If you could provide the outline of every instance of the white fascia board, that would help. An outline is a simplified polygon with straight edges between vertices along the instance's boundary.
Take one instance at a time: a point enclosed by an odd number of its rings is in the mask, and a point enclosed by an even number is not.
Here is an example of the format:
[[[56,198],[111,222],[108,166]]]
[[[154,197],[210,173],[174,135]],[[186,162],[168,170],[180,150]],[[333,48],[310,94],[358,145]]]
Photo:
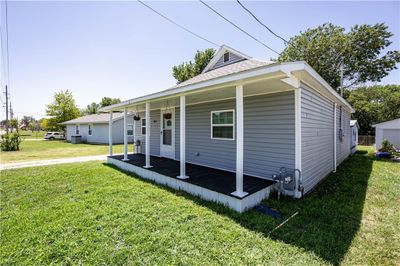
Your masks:
[[[129,100],[113,105],[102,108],[99,110],[102,112],[119,110],[125,106],[133,104],[137,104],[142,103],[160,98],[187,93],[227,83],[240,81],[244,84],[247,83],[243,80],[245,80],[261,76],[275,73],[281,78],[288,78],[287,74],[281,70],[281,64],[274,64],[250,70],[224,76],[202,82],[197,83],[177,88],[172,89],[168,89],[160,92],[154,93],[140,97]]]

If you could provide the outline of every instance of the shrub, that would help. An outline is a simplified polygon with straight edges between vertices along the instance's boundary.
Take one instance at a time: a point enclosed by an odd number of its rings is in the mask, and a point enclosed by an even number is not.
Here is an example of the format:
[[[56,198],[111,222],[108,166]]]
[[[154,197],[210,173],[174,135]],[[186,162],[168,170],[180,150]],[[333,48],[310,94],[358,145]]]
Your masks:
[[[6,133],[1,136],[1,140],[0,147],[1,151],[17,151],[19,150],[19,146],[22,140],[19,134],[17,133]]]
[[[384,139],[381,145],[381,149],[378,151],[385,152],[393,152],[395,151],[392,144],[386,139]]]

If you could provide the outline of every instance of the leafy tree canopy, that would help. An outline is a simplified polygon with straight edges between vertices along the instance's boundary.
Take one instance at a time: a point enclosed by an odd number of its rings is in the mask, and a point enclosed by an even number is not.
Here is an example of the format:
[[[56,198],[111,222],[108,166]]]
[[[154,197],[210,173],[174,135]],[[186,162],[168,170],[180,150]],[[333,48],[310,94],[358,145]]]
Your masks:
[[[348,102],[353,106],[356,111],[353,115],[353,118],[358,120],[360,127],[360,135],[373,134],[374,130],[372,127],[373,124],[400,118],[400,85],[377,85],[373,86],[361,87],[354,90],[346,91],[345,96]]]
[[[108,106],[119,103],[122,101],[118,98],[103,97],[100,102],[99,105],[100,108]]]
[[[95,114],[98,112],[100,105],[95,102],[90,103],[92,104],[87,105],[87,106],[82,112],[84,115]]]
[[[197,75],[201,74],[201,73],[213,57],[215,53],[215,49],[211,48],[209,48],[202,51],[197,51],[194,58],[194,63],[191,62],[193,61],[184,62],[172,68],[173,72],[173,76],[177,81],[178,84],[191,78]]]
[[[393,35],[384,23],[380,23],[373,25],[369,25],[365,24],[352,27],[349,32],[345,32],[345,28],[328,23],[315,28],[309,29],[290,39],[289,43],[278,59],[279,62],[304,60],[309,64],[334,88],[340,87],[340,66],[343,62],[344,76],[344,87],[350,87],[367,81],[378,82],[392,70],[396,68],[396,63],[400,63],[400,52],[396,50],[383,52],[391,43],[390,39]]]
[[[48,118],[48,127],[56,130],[65,128],[61,125],[59,123],[74,119],[80,116],[80,112],[76,104],[71,92],[67,91],[63,91],[55,93],[53,101],[51,104],[47,105],[46,114],[52,118]]]

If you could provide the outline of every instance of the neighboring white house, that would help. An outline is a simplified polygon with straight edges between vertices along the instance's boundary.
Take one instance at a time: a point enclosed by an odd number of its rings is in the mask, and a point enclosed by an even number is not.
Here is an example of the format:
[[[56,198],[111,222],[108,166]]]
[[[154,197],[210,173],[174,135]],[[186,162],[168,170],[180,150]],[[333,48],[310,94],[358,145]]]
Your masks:
[[[82,142],[97,144],[109,144],[109,120],[110,114],[102,114],[96,114],[83,116],[78,118],[61,123],[61,124],[66,125],[66,139],[70,142],[72,136],[81,136]],[[113,113],[112,133],[113,143],[116,144],[124,142],[124,125],[123,121],[124,115],[123,113]],[[127,128],[128,142],[133,142],[133,136],[134,132],[133,125],[133,115],[129,113],[128,117]]]
[[[350,123],[352,139],[351,142],[351,153],[354,154],[356,152],[358,143],[358,135],[359,125],[357,121],[358,120],[351,120]]]
[[[394,120],[388,121],[381,123],[373,125],[374,128],[375,126],[375,150],[379,150],[384,139],[386,139],[395,146],[395,147],[400,148],[400,118]]]
[[[351,153],[351,142],[350,117],[354,110],[322,77],[305,62],[293,62],[279,63],[266,60],[255,59],[227,46],[222,46],[201,74],[165,90],[125,101],[102,109],[103,112],[138,112],[142,119],[136,126],[137,139],[141,139],[142,150],[136,154],[130,154],[124,148],[124,155],[112,156],[112,147],[110,143],[110,156],[108,162],[128,171],[132,171],[144,178],[197,195],[205,199],[219,202],[241,212],[257,204],[269,194],[270,190],[275,189],[298,198],[311,191]],[[274,185],[278,179],[281,185]]]

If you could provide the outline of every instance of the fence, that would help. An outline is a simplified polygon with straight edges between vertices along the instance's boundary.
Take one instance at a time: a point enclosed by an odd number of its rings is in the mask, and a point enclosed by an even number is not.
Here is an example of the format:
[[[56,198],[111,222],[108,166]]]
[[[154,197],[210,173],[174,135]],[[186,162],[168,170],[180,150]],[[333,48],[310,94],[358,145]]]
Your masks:
[[[370,146],[374,144],[375,142],[375,136],[365,135],[359,135],[358,138],[358,145],[363,145]]]

